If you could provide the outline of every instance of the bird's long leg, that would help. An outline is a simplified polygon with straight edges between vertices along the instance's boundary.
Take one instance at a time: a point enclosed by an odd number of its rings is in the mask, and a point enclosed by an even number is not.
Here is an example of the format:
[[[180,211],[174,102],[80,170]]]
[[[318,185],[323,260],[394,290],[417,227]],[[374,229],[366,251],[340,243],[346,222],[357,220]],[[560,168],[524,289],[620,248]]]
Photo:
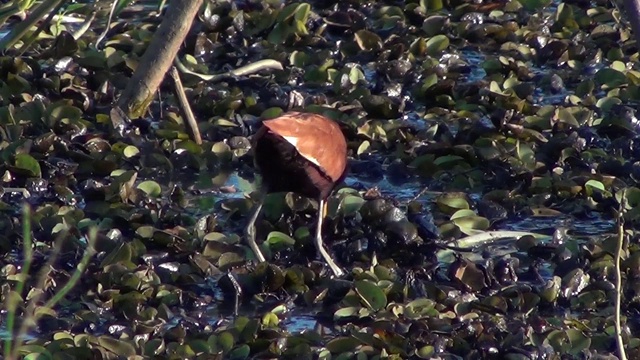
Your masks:
[[[322,233],[322,229],[323,219],[325,215],[325,211],[326,203],[324,199],[319,199],[318,203],[319,205],[318,219],[315,237],[315,245],[318,252],[320,253],[324,260],[329,266],[336,277],[341,277],[344,273],[335,263],[323,246]]]
[[[265,258],[258,246],[256,242],[256,229],[255,224],[258,217],[262,208],[266,194],[264,190],[260,190],[258,198],[252,209],[251,215],[245,231],[245,237],[250,247],[254,253],[259,262],[265,262]]]

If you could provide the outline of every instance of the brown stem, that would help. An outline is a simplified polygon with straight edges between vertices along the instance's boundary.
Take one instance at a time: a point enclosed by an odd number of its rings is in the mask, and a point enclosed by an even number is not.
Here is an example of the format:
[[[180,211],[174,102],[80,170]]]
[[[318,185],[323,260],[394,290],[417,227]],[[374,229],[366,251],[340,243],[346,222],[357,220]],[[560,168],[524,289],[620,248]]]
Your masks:
[[[203,0],[172,0],[167,10],[165,17],[155,33],[147,49],[141,59],[131,79],[119,100],[117,105],[127,113],[130,118],[138,118],[145,112],[155,93],[174,59],[190,28],[194,18],[201,5]]]
[[[190,107],[182,85],[179,73],[174,65],[169,71],[174,83],[174,90],[182,116],[185,122],[185,126],[190,137],[196,144],[201,145],[202,141],[198,126]]]

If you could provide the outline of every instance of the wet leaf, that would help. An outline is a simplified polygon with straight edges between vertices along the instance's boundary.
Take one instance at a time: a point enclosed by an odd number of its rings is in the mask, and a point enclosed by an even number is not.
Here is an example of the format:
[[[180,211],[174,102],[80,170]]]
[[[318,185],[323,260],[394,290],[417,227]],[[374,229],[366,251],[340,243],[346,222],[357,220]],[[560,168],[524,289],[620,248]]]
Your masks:
[[[442,9],[443,5],[442,0],[421,0],[420,2],[420,6],[422,10],[426,12],[429,11],[437,11]]]
[[[426,345],[428,346],[424,346],[417,350],[416,355],[420,358],[426,359],[430,359],[434,356],[435,352],[435,348],[430,345]]]
[[[142,182],[138,184],[137,188],[141,190],[151,197],[158,197],[162,194],[162,190],[160,185],[156,182],[151,180],[147,180]]]
[[[370,143],[368,140],[366,140],[362,142],[358,148],[357,153],[357,155],[361,155],[365,153],[369,150],[371,144]]]
[[[54,124],[58,121],[65,119],[69,119],[76,120],[80,119],[83,113],[82,110],[76,107],[68,105],[63,102],[58,102],[48,106],[47,110],[50,120],[50,124]]]
[[[456,279],[473,291],[479,291],[487,286],[485,272],[475,264],[469,261],[463,259],[459,259],[453,264],[449,270],[451,279]]]
[[[225,271],[236,266],[238,266],[244,263],[244,258],[238,254],[233,252],[226,252],[221,255],[218,260],[217,266],[223,271]]]
[[[115,339],[108,336],[100,336],[98,339],[100,346],[107,350],[120,356],[124,356],[129,357],[135,355],[136,351],[133,345],[129,342],[122,340]]]
[[[326,348],[333,354],[342,354],[342,353],[355,351],[356,348],[361,345],[360,341],[352,337],[338,337],[331,340],[326,344]]]
[[[374,311],[378,311],[385,307],[387,303],[387,299],[385,293],[375,284],[371,282],[365,280],[361,280],[354,283],[356,291],[360,297],[367,307]]]
[[[616,88],[627,84],[628,81],[625,75],[621,72],[617,70],[610,68],[603,68],[596,73],[594,78],[597,84],[604,86],[607,88]]]
[[[243,344],[232,351],[228,354],[228,358],[230,359],[237,360],[247,359],[249,357],[250,353],[250,348],[247,344]]]
[[[551,0],[518,0],[524,7],[526,10],[531,11],[536,11],[548,6],[550,3],[551,5]]]
[[[140,152],[138,148],[134,146],[128,145],[130,146],[126,146],[123,151],[123,155],[127,158],[131,158],[139,154]]]
[[[361,308],[359,307],[344,307],[342,308],[337,310],[334,314],[334,319],[338,320],[343,319],[348,319],[354,317],[358,317],[359,312]]]
[[[575,354],[579,354],[584,350],[589,348],[591,344],[591,338],[583,333],[583,332],[576,329],[567,329],[566,333],[569,341],[571,344],[571,348],[570,353]]]
[[[355,35],[355,39],[357,43],[361,50],[368,51],[379,51],[382,47],[382,39],[376,34],[370,31],[362,29],[356,32]]]
[[[295,10],[294,18],[302,23],[306,23],[308,19],[309,15],[311,11],[311,6],[307,3],[300,3]]]
[[[229,331],[225,331],[225,332],[220,333],[217,338],[218,343],[221,347],[224,352],[227,353],[233,348],[235,343],[235,339],[233,335]]]
[[[266,241],[273,250],[277,251],[281,250],[285,248],[289,248],[294,246],[296,241],[288,235],[284,233],[276,231],[271,231],[267,237]]]
[[[445,35],[437,35],[427,40],[426,45],[427,54],[431,56],[436,56],[449,47],[449,38]]]
[[[270,312],[265,314],[262,318],[262,324],[266,327],[277,327],[280,322],[280,320],[276,314],[272,312]]]
[[[351,216],[356,214],[360,209],[365,202],[363,198],[359,196],[348,194],[342,198],[339,205],[342,213],[345,216]]]
[[[444,196],[439,197],[436,201],[439,209],[444,212],[453,214],[460,209],[469,209],[470,206],[465,198],[456,194],[449,194]]]
[[[27,171],[29,175],[34,177],[38,177],[38,178],[42,176],[40,165],[37,160],[34,159],[31,155],[27,154],[17,154],[15,157],[15,166],[20,169]]]

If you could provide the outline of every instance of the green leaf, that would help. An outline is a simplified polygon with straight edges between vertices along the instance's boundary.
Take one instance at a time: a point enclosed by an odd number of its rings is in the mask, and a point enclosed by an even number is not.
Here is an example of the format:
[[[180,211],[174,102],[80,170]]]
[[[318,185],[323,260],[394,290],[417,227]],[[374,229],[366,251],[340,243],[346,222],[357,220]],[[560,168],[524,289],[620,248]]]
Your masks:
[[[369,149],[371,145],[369,141],[368,140],[364,140],[360,145],[357,150],[357,155],[361,155],[367,152]]]
[[[545,7],[551,4],[551,0],[518,0],[523,6],[526,10],[531,11],[535,11],[540,10]]]
[[[24,354],[29,354],[24,357],[25,360],[29,359],[34,360],[40,359],[41,360],[48,359],[52,359],[52,356],[46,348],[40,345],[22,345],[19,349],[19,353]]]
[[[218,343],[222,348],[224,352],[226,352],[230,351],[233,347],[235,343],[235,339],[231,332],[227,331],[225,331],[218,335]]]
[[[430,345],[428,345],[422,347],[416,351],[416,353],[419,358],[426,359],[432,359],[435,354],[435,350],[434,346]]]
[[[458,196],[454,194],[449,194],[451,195],[443,196],[439,197],[436,201],[439,209],[444,212],[448,214],[452,214],[461,209],[469,209],[470,207],[466,199],[462,195]]]
[[[341,211],[344,216],[348,216],[355,215],[366,201],[362,197],[354,195],[345,195],[340,204]]]
[[[305,23],[301,21],[297,20],[294,23],[295,34],[300,36],[309,34]]]
[[[272,312],[268,312],[263,316],[262,320],[262,324],[267,327],[277,327],[280,321],[280,320],[276,314]]]
[[[334,320],[338,320],[351,317],[357,317],[359,312],[362,308],[358,306],[359,307],[344,307],[335,311],[334,316]]]
[[[605,188],[604,184],[602,182],[595,180],[591,180],[587,181],[584,186],[585,191],[587,195],[591,197],[595,192],[599,192],[605,194],[603,195],[609,196],[610,194]]]
[[[471,216],[475,216],[477,215],[473,210],[467,209],[463,209],[456,211],[450,218],[450,220],[454,220],[460,218]]]
[[[58,102],[53,104],[48,107],[49,117],[53,123],[66,118],[76,120],[81,118],[83,113],[82,110],[76,107],[68,105],[63,102]]]
[[[610,68],[602,68],[595,74],[594,78],[597,84],[603,85],[609,88],[616,88],[628,84],[628,80],[625,74],[617,70]]]
[[[133,346],[132,342],[116,339],[106,335],[104,335],[99,337],[99,344],[106,350],[120,356],[127,357],[133,357],[136,353],[135,347]]]
[[[357,84],[359,80],[363,80],[365,79],[364,75],[361,70],[357,68],[359,67],[353,67],[349,72],[349,79],[352,84]]]
[[[162,191],[161,186],[156,182],[151,180],[147,180],[140,183],[137,187],[140,191],[141,190],[151,197],[157,197],[161,195]]]
[[[607,191],[606,190],[603,183],[599,181],[595,180],[590,180],[585,183],[585,187],[589,187],[603,191]]]
[[[440,34],[442,35],[437,35],[431,38],[426,42],[427,54],[431,56],[436,56],[449,47],[450,42],[447,36]]]
[[[425,19],[422,26],[422,29],[427,36],[430,37],[440,34],[444,33],[446,30],[446,26],[449,21],[449,17],[442,15],[432,15]],[[434,2],[438,2],[440,7],[442,6],[441,0],[433,0]]]
[[[299,21],[303,23],[306,23],[308,19],[310,13],[311,7],[308,3],[301,3],[301,4],[297,6],[294,16],[295,20]]]
[[[243,344],[235,349],[229,353],[228,358],[232,360],[243,360],[248,358],[250,354],[250,349],[249,345],[245,344]]]
[[[326,348],[333,354],[341,354],[346,352],[350,352],[354,351],[357,347],[361,345],[361,342],[353,337],[339,337],[333,339],[326,344]]]
[[[387,303],[387,299],[385,294],[380,287],[372,282],[364,280],[360,280],[355,282],[355,289],[361,299],[370,309],[374,311],[378,311],[384,308]]]
[[[295,3],[294,3],[287,6],[283,9],[282,9],[278,15],[277,20],[276,18],[277,23],[282,23],[289,19],[296,14],[300,5],[301,4]]]
[[[357,43],[361,50],[368,51],[376,51],[381,49],[383,44],[381,38],[377,34],[367,30],[363,29],[355,32],[355,39]]]
[[[286,25],[281,23],[277,23],[273,28],[269,34],[267,39],[271,44],[278,45],[283,44],[286,40],[290,32],[289,27]]]
[[[266,241],[269,245],[269,247],[275,250],[285,248],[293,247],[296,241],[288,235],[284,233],[276,231],[271,231],[267,237]]]
[[[132,252],[131,245],[127,243],[122,243],[119,248],[114,249],[105,257],[100,265],[101,268],[121,262],[124,263],[130,263],[132,258]]]
[[[144,239],[151,239],[156,229],[153,226],[147,225],[143,226],[141,226],[137,228],[135,234]]]
[[[442,9],[443,8],[443,4],[442,0],[420,0],[420,7],[421,7],[423,11],[437,11]]]
[[[438,77],[436,73],[432,73],[426,77],[425,78],[421,86],[421,91],[425,91],[438,83]]]
[[[138,148],[134,146],[130,145],[128,146],[126,146],[123,151],[123,155],[127,158],[131,158],[139,154],[140,152]]]
[[[462,162],[464,162],[464,158],[460,156],[456,155],[446,155],[437,158],[434,160],[434,164],[444,169],[450,169],[454,166]]]
[[[28,154],[17,154],[15,157],[15,167],[25,170],[30,173],[30,176],[41,178],[42,174],[41,169],[39,164],[37,160]]]
[[[466,216],[462,217],[459,217],[452,220],[456,225],[460,227],[461,231],[468,235],[474,233],[474,230],[487,230],[490,226],[489,220],[483,217],[477,216]]]
[[[571,345],[570,353],[576,355],[580,354],[583,350],[588,349],[591,345],[591,337],[585,335],[581,330],[569,328],[566,332],[568,338]]]
[[[526,165],[532,167],[535,165],[535,153],[529,144],[523,141],[518,141],[517,146],[517,155],[520,160]]]
[[[636,187],[629,187],[622,191],[616,192],[616,199],[619,204],[622,200],[623,194],[626,198],[627,205],[627,209],[636,207],[640,206],[640,189]]]

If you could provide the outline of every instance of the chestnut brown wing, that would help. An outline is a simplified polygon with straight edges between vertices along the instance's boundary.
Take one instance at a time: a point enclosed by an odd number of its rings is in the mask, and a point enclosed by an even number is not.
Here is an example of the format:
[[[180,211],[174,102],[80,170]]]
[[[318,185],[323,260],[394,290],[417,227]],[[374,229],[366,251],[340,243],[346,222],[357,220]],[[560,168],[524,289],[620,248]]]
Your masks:
[[[345,171],[347,150],[346,141],[338,125],[331,120],[319,114],[295,112],[288,112],[278,117],[270,120],[266,120],[262,123],[271,132],[281,137],[296,148],[300,155],[317,166],[333,181],[338,181]]]

